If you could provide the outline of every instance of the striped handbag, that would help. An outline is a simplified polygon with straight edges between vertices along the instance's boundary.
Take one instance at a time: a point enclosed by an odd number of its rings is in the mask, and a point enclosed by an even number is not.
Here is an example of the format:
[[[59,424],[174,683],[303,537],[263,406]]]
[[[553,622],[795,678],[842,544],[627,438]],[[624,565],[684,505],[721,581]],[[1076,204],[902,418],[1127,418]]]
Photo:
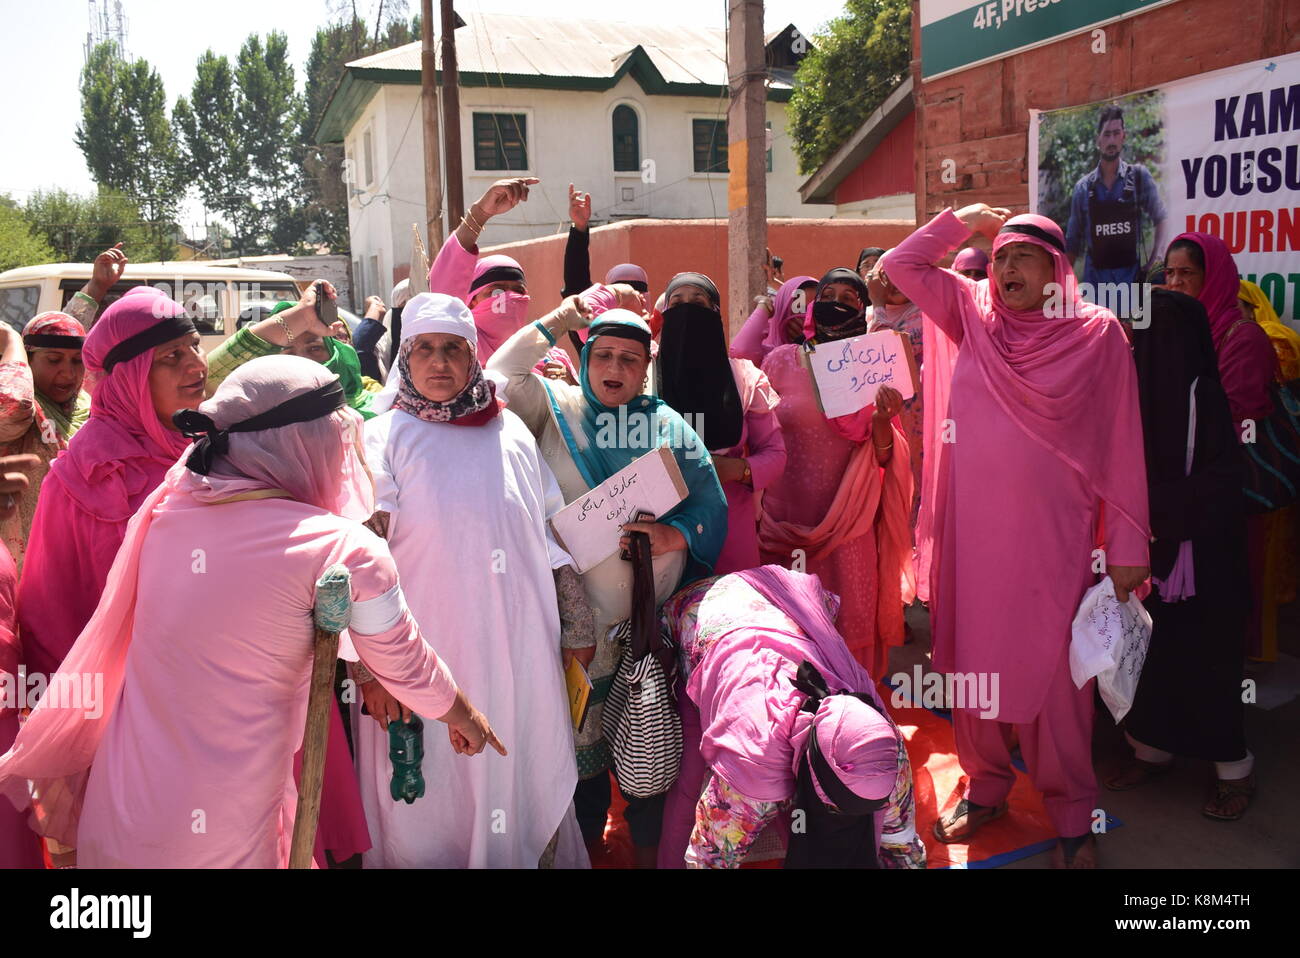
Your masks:
[[[623,645],[623,654],[612,680],[602,712],[602,730],[612,755],[615,776],[621,790],[633,797],[646,798],[664,793],[674,784],[680,769],[682,749],[682,728],[675,701],[676,656],[670,638],[657,627],[653,574],[648,537],[643,533],[632,533],[633,590],[632,613],[616,637]]]

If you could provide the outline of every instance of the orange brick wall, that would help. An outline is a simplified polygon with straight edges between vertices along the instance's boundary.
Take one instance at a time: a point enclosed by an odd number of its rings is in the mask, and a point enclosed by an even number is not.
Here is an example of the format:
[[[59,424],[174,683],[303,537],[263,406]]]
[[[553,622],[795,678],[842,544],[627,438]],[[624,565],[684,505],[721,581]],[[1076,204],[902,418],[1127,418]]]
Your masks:
[[[1026,210],[1029,196],[1027,140],[1030,109],[1048,110],[1092,102],[1207,72],[1300,49],[1300,3],[1290,0],[1184,0],[1105,26],[1107,53],[1094,54],[1089,31],[1045,46],[922,84],[918,98],[917,150],[924,155],[917,186],[917,218],[925,220],[946,206],[959,207],[976,201]],[[955,161],[956,184],[942,182],[943,160]],[[915,3],[913,21],[920,22]]]

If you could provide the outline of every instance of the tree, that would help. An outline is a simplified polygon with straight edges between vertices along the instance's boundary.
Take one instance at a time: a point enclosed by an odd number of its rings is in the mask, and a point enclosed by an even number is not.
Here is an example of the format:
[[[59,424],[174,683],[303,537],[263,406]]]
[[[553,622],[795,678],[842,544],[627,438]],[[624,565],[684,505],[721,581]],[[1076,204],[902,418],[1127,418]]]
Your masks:
[[[160,77],[145,60],[124,61],[114,44],[106,42],[94,48],[81,74],[82,120],[76,131],[76,141],[97,184],[128,196],[144,213],[143,220],[153,225],[155,245],[162,246],[175,229],[174,222],[182,192],[176,145],[166,113],[165,91]]]
[[[265,45],[256,33],[246,38],[233,68],[227,58],[207,50],[198,61],[190,99],[180,98],[173,109],[185,148],[184,166],[206,204],[224,216],[231,228],[237,252],[294,252],[304,245],[306,228],[298,136],[303,114],[302,98],[296,93],[285,33],[269,33]]]
[[[38,233],[22,209],[7,195],[0,195],[0,271],[52,262],[55,258],[55,253],[44,239]]]
[[[190,99],[179,97],[173,109],[173,118],[184,146],[181,161],[187,180],[194,185],[207,208],[223,211],[247,200],[246,161],[240,154],[240,142],[237,134],[234,77],[227,57],[215,55],[210,48],[198,60]]]
[[[909,0],[846,0],[845,16],[830,21],[824,33],[814,37],[795,74],[795,88],[788,106],[793,144],[802,174],[811,174],[833,154],[906,78],[911,56],[911,5]]]
[[[391,1],[377,11],[373,31],[357,16],[356,3],[342,3],[339,20],[317,30],[305,71],[305,110],[300,134],[304,186],[308,198],[312,229],[334,253],[350,253],[347,212],[347,186],[343,181],[343,144],[318,144],[315,140],[316,129],[349,61],[418,40],[420,35],[419,16],[405,21],[405,3],[396,4]]]
[[[90,262],[99,253],[120,240],[132,261],[142,262],[172,259],[175,253],[174,228],[170,223],[149,222],[132,199],[119,192],[102,187],[98,192],[84,196],[58,189],[33,193],[27,201],[24,212],[36,233],[51,250],[51,262]]]

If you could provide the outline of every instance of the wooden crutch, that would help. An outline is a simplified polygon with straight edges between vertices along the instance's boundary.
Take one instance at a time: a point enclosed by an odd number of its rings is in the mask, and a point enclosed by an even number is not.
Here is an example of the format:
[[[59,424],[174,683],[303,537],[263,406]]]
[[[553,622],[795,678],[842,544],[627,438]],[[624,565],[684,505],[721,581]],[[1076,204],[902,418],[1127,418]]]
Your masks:
[[[302,764],[289,865],[291,869],[310,869],[319,817],[324,768],[327,751],[330,709],[335,707],[332,699],[340,632],[349,625],[352,610],[350,572],[341,562],[328,568],[317,582],[313,614],[315,626],[313,660],[302,752]]]

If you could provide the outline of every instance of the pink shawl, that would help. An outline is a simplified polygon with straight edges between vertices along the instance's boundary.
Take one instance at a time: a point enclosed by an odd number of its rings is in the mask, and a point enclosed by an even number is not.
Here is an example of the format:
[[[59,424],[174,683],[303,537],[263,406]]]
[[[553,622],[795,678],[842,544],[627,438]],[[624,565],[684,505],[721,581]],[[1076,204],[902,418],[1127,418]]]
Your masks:
[[[219,457],[207,477],[190,472],[182,460],[175,463],[130,520],[96,611],[50,681],[45,696],[32,712],[12,748],[0,758],[0,792],[21,810],[30,804],[27,779],[37,788],[37,814],[33,826],[42,834],[73,846],[90,767],[120,698],[135,621],[141,551],[154,517],[175,508],[275,492],[358,519],[374,504],[359,483],[368,480],[360,455],[361,416],[346,406],[328,417],[260,432],[230,434],[229,454]],[[222,427],[257,414],[336,377],[317,362],[291,356],[271,356],[250,361],[232,374],[200,409]],[[76,690],[85,675],[103,676],[100,714],[92,719],[82,707],[59,707],[61,703],[81,703]]]
[[[796,276],[782,284],[773,301],[774,312],[770,314],[761,306],[756,309],[732,341],[729,352],[732,358],[749,360],[759,367],[771,350],[788,342],[784,332],[785,323],[796,315],[796,294],[803,285],[816,285],[817,279],[810,276]],[[811,307],[811,294],[806,294],[804,309],[797,314],[806,317]]]
[[[1209,318],[1211,333],[1216,353],[1222,348],[1224,338],[1232,326],[1243,317],[1239,304],[1240,281],[1234,258],[1222,239],[1214,235],[1198,232],[1188,232],[1175,237],[1171,244],[1183,240],[1193,242],[1202,250],[1205,266],[1203,287],[1197,297],[1205,308]]]
[[[49,467],[34,516],[19,591],[19,614],[29,668],[34,672],[53,673],[92,614],[129,519],[188,444],[184,436],[162,424],[154,407],[149,384],[152,349],[104,371],[105,356],[119,343],[157,324],[163,318],[183,314],[183,307],[149,286],[133,289],[108,308],[86,337],[82,353],[92,397],[90,418]]]
[[[926,440],[928,444],[948,414],[948,397],[957,344],[977,369],[993,398],[1024,433],[1078,472],[1090,490],[1106,504],[1106,517],[1132,525],[1146,541],[1149,537],[1145,467],[1140,431],[1136,378],[1132,363],[1114,363],[1113,340],[1125,337],[1119,322],[1110,311],[1082,300],[1067,256],[1049,242],[1025,233],[999,232],[993,244],[993,254],[1009,242],[1029,242],[1051,255],[1064,315],[1048,317],[1042,309],[1015,311],[1004,304],[992,279],[976,282],[960,277],[965,294],[961,301],[961,339],[959,345],[932,323],[924,338]],[[933,591],[933,569],[938,568],[935,530],[941,527],[946,478],[946,442],[930,445],[925,456],[921,514],[917,532],[919,554],[930,559],[920,578]],[[881,260],[919,255],[912,248],[921,233],[938,225],[955,233],[964,229],[948,209]],[[1006,226],[1024,225],[1046,232],[1065,246],[1059,226],[1046,217],[1025,213],[1008,220]],[[925,309],[925,289],[902,288],[911,271],[890,271],[895,284]]]
[[[872,677],[854,659],[834,625],[819,578],[770,565],[735,574],[798,625],[798,634],[764,628],[758,634],[723,603],[700,602],[696,629],[701,633],[720,631],[687,683],[687,694],[701,710],[701,755],[726,782],[749,798],[777,802],[792,795],[796,770],[807,746],[807,735],[814,727],[827,758],[854,793],[873,798],[889,794],[897,774],[897,739],[886,741],[875,733],[878,722],[866,722],[837,696],[825,701],[815,714],[798,710],[806,697],[791,684],[800,662],[808,660],[820,671],[830,691],[866,692],[884,710]]]

